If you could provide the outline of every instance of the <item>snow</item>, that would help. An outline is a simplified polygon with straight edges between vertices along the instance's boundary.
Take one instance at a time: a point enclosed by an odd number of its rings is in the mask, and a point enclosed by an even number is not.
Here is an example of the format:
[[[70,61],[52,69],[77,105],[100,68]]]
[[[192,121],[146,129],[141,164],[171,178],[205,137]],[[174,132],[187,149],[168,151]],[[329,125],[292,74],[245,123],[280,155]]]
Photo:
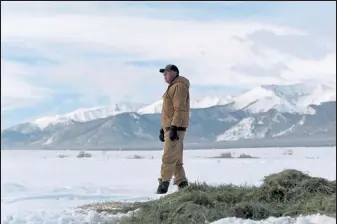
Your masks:
[[[306,95],[305,95],[299,99],[297,103],[297,107],[302,111],[304,111],[308,106],[312,104],[314,105],[318,105],[324,102],[333,101],[337,100],[336,99],[336,88],[332,88],[322,84],[321,84],[310,86],[313,88],[309,90],[311,91],[307,91]]]
[[[238,119],[230,115],[229,115],[224,118],[219,118],[218,120],[221,122],[234,122],[238,120]]]
[[[138,120],[139,120],[139,115],[135,113],[131,113],[130,116],[135,119]]]
[[[244,109],[252,113],[265,112],[271,109],[276,109],[280,112],[299,113],[311,114],[313,113],[312,109],[308,108],[310,104],[318,105],[324,102],[331,101],[335,101],[336,97],[336,87],[328,86],[323,84],[309,83],[300,83],[302,84],[286,85],[263,85],[255,88],[245,93],[233,98],[233,108],[238,109]]]
[[[235,141],[241,139],[248,139],[259,138],[263,138],[265,133],[262,133],[261,136],[257,136],[251,131],[253,130],[252,125],[254,124],[255,120],[254,118],[250,117],[249,117],[241,120],[238,124],[226,131],[222,134],[218,135],[216,141]]]
[[[32,123],[39,127],[40,129],[44,129],[49,126],[58,124],[62,123],[66,123],[72,120],[79,122],[83,122],[115,115],[126,112],[133,112],[145,105],[141,104],[135,103],[130,103],[124,102],[126,103],[112,104],[114,105],[105,106],[90,108],[81,108],[69,113],[60,115],[42,117],[35,120]]]
[[[278,218],[272,217],[262,221],[245,220],[241,219],[233,218],[225,218],[211,223],[214,224],[272,224],[310,224],[324,224],[334,224],[336,223],[336,219],[322,215],[320,215],[316,214],[316,215],[307,216],[303,216],[296,218],[286,217]]]
[[[77,207],[88,203],[104,201],[142,201],[159,197],[154,194],[157,184],[157,179],[159,172],[162,151],[93,151],[91,158],[77,158],[78,151],[26,151],[1,151],[1,219],[3,224],[30,223],[35,224],[64,223],[105,223],[109,220],[114,223],[121,219],[130,217],[131,213],[108,216],[91,211],[81,210]],[[268,148],[213,150],[185,150],[184,155],[184,161],[189,181],[205,181],[211,184],[225,183],[259,185],[263,177],[269,174],[279,172],[285,169],[298,169],[311,175],[336,180],[336,147],[318,148]],[[240,223],[244,224],[257,223],[296,223],[300,224],[319,223],[335,223],[336,219],[314,214],[307,217],[300,217],[295,220],[288,217],[272,218],[259,222],[234,218],[228,218],[213,223]],[[208,158],[220,155],[223,152],[230,152],[236,157],[243,153],[253,156],[260,157],[260,159],[212,159]],[[176,187],[170,186],[169,193],[176,191]],[[144,158],[139,160],[136,154]],[[293,151],[292,155],[284,152]],[[66,156],[60,159],[60,155]]]
[[[306,82],[304,83],[289,85],[263,85],[252,89],[244,93],[234,97],[230,96],[204,96],[199,99],[191,97],[190,108],[205,108],[222,105],[228,105],[236,109],[244,109],[252,113],[265,112],[271,109],[275,109],[281,112],[312,114],[316,112],[308,105],[318,105],[324,102],[336,100],[336,85]],[[62,124],[67,125],[73,121],[84,122],[100,118],[104,118],[126,112],[135,112],[139,114],[152,114],[161,113],[162,105],[162,99],[148,105],[128,102],[123,102],[107,106],[91,108],[82,108],[66,114],[42,117],[29,123],[34,127],[11,127],[12,131],[18,129],[29,132],[36,127],[40,129],[44,129],[52,125]]]
[[[272,108],[281,103],[281,98],[278,97],[274,95],[273,91],[268,90],[262,87],[257,87],[245,93],[234,98],[232,107],[238,110],[241,109],[245,109],[253,113],[263,112],[267,111]]]
[[[318,105],[324,102],[332,101],[336,101],[336,86],[322,83],[306,82],[292,85],[275,85],[263,86],[263,88],[273,91],[276,96],[280,97],[288,102],[296,107],[294,107],[297,112],[304,113],[311,112],[307,109],[310,104]]]
[[[191,108],[206,108],[219,105],[225,105],[232,102],[232,96],[205,96],[201,98],[196,100],[194,100],[192,99],[190,103],[191,104]]]
[[[298,124],[300,125],[304,125],[306,117],[304,116],[299,122]]]
[[[157,101],[145,107],[141,108],[137,111],[137,113],[142,114],[152,114],[161,113],[162,109],[162,106],[163,100],[158,100],[160,101]]]
[[[153,136],[146,131],[148,130],[145,130],[140,127],[138,127],[138,129],[134,132],[133,133],[134,135],[140,137],[140,138],[149,139],[153,139]]]
[[[42,130],[49,126],[59,124],[66,124],[64,125],[71,123],[71,118],[65,117],[66,115],[57,115],[53,116],[43,117],[37,119],[30,123],[37,126],[35,127],[37,127]]]
[[[201,108],[206,108],[219,105],[225,105],[233,101],[231,96],[205,96],[198,99],[191,99],[190,104],[190,108],[194,109]],[[142,114],[152,114],[161,113],[163,100],[160,100],[138,110],[137,113]]]
[[[294,130],[295,126],[296,125],[292,125],[291,127],[285,130],[273,135],[273,137],[277,137],[282,136],[288,133],[290,133]]]
[[[54,140],[54,136],[51,137],[47,139],[47,141],[42,145],[47,145],[52,144]]]

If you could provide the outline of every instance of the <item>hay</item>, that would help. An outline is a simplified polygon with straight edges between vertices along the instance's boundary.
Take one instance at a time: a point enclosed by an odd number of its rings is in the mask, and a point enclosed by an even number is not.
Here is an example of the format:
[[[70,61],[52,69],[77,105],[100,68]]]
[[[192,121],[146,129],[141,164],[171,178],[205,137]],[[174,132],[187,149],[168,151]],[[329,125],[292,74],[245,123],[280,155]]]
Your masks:
[[[336,182],[320,178],[313,177],[296,170],[286,170],[279,173],[270,175],[264,178],[263,183],[260,187],[237,186],[231,185],[210,186],[205,183],[196,183],[192,184],[184,190],[163,197],[157,200],[127,204],[122,203],[112,209],[107,203],[96,204],[86,207],[101,212],[115,213],[131,211],[137,208],[141,209],[137,216],[132,218],[132,220],[125,220],[120,223],[136,223],[144,224],[159,223],[205,223],[210,222],[227,217],[236,217],[246,219],[260,220],[270,217],[309,215],[318,213],[327,215],[334,216],[336,212]]]

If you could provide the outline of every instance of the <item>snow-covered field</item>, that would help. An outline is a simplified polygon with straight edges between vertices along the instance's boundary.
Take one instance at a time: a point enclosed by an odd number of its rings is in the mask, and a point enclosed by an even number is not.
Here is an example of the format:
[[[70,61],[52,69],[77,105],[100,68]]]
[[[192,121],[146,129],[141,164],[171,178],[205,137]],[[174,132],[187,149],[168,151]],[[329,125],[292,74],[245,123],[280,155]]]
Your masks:
[[[157,197],[154,193],[156,189],[162,151],[130,151],[124,152],[118,151],[104,152],[100,151],[90,152],[92,158],[77,158],[78,151],[1,151],[1,219],[3,224],[18,223],[46,224],[51,223],[97,223],[105,218],[94,212],[81,212],[75,207],[87,203],[110,200],[115,201],[129,201],[144,200]],[[301,170],[313,176],[323,177],[332,180],[336,180],[336,146],[327,148],[290,148],[294,151],[292,155],[285,155],[286,148],[237,149],[215,150],[190,150],[184,152],[186,171],[190,181],[205,181],[211,184],[229,183],[259,185],[263,177],[268,174],[278,172],[289,168]],[[335,219],[317,215],[309,217],[302,217],[292,221],[298,223],[336,223]],[[219,156],[222,152],[231,152],[235,158],[243,153],[259,157],[258,159],[216,159],[207,157]],[[257,223],[252,221],[233,218],[228,218],[214,223]],[[288,218],[271,218],[260,223],[291,223]],[[134,155],[142,156],[142,159],[134,159]],[[175,191],[176,187],[171,187],[170,192]],[[65,158],[60,158],[59,155],[65,155]]]

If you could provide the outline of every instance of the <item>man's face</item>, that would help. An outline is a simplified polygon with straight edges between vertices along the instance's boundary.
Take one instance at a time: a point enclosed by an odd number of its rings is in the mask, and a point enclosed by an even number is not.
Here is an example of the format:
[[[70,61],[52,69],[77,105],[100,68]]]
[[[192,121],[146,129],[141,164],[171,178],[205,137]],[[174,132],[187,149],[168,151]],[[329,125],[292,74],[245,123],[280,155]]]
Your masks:
[[[164,74],[164,79],[166,83],[170,84],[174,77],[173,76],[173,72],[169,71],[165,71]]]

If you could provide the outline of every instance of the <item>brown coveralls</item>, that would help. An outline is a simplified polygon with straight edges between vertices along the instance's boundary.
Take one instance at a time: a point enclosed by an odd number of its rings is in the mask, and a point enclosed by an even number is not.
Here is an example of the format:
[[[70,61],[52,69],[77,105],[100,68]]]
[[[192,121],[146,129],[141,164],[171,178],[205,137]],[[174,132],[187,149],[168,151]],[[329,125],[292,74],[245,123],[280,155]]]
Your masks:
[[[164,152],[162,158],[161,173],[161,177],[162,181],[170,181],[174,174],[174,184],[179,185],[183,181],[187,181],[183,164],[183,144],[186,131],[179,130],[180,129],[187,129],[189,125],[190,100],[189,91],[190,84],[189,80],[182,76],[178,76],[169,86],[167,90],[163,96],[163,102],[162,111],[161,115],[162,127],[164,131]],[[168,128],[172,125],[178,127],[178,133],[179,140],[171,141],[169,137],[169,130]]]

